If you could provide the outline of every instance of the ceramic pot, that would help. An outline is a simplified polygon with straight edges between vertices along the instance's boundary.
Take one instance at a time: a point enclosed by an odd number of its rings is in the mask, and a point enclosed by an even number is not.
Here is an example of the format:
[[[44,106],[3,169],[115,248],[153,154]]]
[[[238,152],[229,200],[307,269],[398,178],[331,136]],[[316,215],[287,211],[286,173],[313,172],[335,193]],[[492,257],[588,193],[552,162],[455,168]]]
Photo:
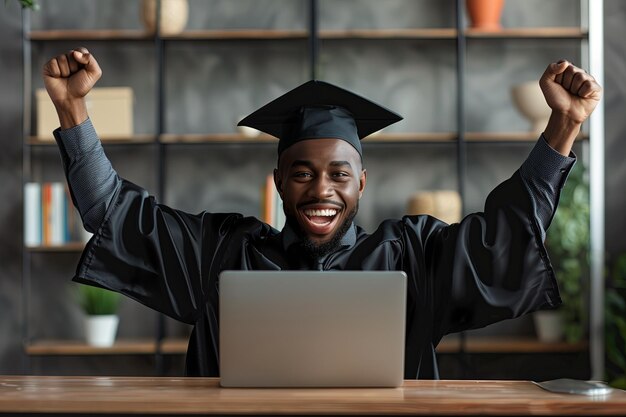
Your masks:
[[[501,29],[500,19],[504,3],[504,0],[466,0],[466,5],[472,28],[488,31],[497,31]]]
[[[166,36],[179,34],[184,30],[188,20],[189,8],[187,0],[161,0],[160,34]],[[156,8],[157,0],[141,0],[141,15],[144,26],[148,32],[153,33],[156,31]]]
[[[513,86],[511,91],[513,102],[518,110],[531,124],[530,131],[538,135],[544,130],[551,114],[551,110],[545,100],[538,81],[531,81]]]
[[[86,341],[88,345],[100,347],[109,347],[113,345],[115,341],[119,321],[119,317],[116,315],[95,315],[85,317],[85,331]]]
[[[548,343],[554,343],[563,340],[564,334],[564,329],[563,316],[560,311],[554,310],[547,310],[543,311],[538,311],[532,314],[538,339],[543,342]]]

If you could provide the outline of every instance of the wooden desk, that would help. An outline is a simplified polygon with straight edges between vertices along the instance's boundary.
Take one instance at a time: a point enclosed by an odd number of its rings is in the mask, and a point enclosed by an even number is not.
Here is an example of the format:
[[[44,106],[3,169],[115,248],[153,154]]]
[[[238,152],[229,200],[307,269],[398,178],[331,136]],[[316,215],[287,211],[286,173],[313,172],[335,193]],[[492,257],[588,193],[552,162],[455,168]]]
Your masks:
[[[399,389],[221,389],[217,378],[78,377],[0,376],[0,413],[50,413],[173,414],[324,414],[341,415],[352,414],[363,415],[367,414],[440,415],[444,414],[463,415],[491,414],[502,415],[613,415],[626,414],[626,391],[616,391],[606,397],[592,397],[549,393],[527,381],[408,381]]]

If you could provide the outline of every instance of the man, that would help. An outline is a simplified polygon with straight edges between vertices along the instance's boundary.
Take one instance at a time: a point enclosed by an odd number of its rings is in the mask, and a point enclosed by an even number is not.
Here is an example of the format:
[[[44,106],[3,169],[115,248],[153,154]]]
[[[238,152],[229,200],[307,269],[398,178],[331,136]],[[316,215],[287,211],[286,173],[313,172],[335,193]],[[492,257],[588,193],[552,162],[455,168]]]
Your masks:
[[[187,356],[187,375],[219,376],[218,345],[218,274],[225,269],[405,270],[408,278],[405,378],[438,378],[434,349],[444,334],[483,326],[543,308],[555,308],[560,302],[556,281],[543,244],[545,233],[555,211],[560,191],[575,160],[570,149],[583,121],[591,114],[601,96],[601,88],[590,75],[565,61],[550,64],[541,78],[541,87],[553,113],[544,133],[521,168],[488,195],[484,212],[469,215],[458,224],[447,225],[429,216],[411,216],[384,222],[370,235],[352,223],[368,178],[362,164],[360,138],[400,119],[398,115],[346,90],[325,83],[309,82],[276,99],[242,122],[279,137],[279,159],[274,175],[288,221],[281,233],[256,219],[234,214],[187,214],[159,204],[140,187],[117,177],[102,149],[87,114],[84,98],[102,74],[94,57],[84,47],[49,60],[43,71],[45,86],[57,110],[61,127],[55,133],[74,200],[86,228],[96,234],[84,250],[74,281],[116,290],[176,319],[194,325]]]

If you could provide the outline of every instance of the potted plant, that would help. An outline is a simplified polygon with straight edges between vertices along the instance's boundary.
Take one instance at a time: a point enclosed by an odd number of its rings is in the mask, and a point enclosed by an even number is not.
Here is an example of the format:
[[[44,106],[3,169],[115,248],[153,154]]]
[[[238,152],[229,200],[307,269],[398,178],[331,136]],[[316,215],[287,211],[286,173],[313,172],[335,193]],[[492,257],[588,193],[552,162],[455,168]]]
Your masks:
[[[22,7],[23,8],[29,8],[35,10],[36,10],[40,7],[39,6],[36,0],[18,0],[18,1]],[[10,0],[5,0],[5,6],[9,1]]]
[[[607,270],[610,271],[606,281],[605,304],[605,328],[606,364],[606,378],[612,386],[622,389],[626,389],[626,254],[621,254]]]
[[[111,291],[103,288],[86,285],[79,285],[79,299],[80,305],[86,315],[85,320],[85,330],[86,340],[89,345],[107,347],[113,345],[116,336],[119,319],[117,312],[121,298],[120,294]]]
[[[558,209],[547,232],[546,245],[551,257],[560,291],[563,304],[555,313],[560,315],[562,319],[564,336],[566,341],[572,343],[580,341],[584,337],[587,320],[586,300],[584,296],[587,292],[589,277],[589,240],[590,236],[589,225],[589,189],[586,171],[584,165],[579,162],[570,173],[567,184],[562,190]]]

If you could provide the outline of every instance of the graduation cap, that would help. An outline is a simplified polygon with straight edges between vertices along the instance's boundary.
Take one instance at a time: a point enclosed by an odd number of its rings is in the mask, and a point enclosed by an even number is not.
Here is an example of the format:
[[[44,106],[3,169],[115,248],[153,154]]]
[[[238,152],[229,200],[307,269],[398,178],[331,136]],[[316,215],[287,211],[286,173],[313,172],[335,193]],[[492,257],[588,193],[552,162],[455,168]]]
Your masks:
[[[354,93],[326,82],[311,80],[282,95],[241,120],[237,125],[251,127],[279,138],[278,155],[290,146],[302,140],[329,138],[344,140],[349,143],[362,155],[360,139],[403,119],[400,115]]]

